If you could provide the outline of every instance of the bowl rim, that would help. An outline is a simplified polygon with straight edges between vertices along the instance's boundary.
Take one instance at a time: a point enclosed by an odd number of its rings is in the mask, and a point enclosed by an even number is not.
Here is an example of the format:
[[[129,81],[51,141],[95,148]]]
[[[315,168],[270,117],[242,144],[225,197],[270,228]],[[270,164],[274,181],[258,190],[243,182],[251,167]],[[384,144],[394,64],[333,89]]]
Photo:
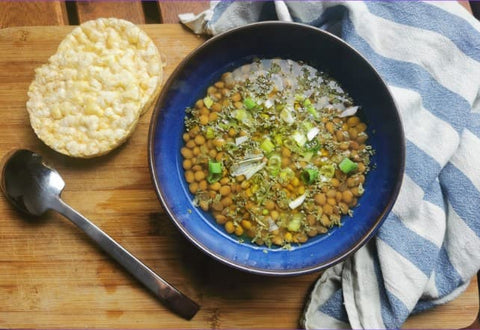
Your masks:
[[[406,150],[404,129],[398,106],[387,85],[376,69],[361,53],[337,36],[329,32],[313,26],[297,22],[275,21],[263,21],[248,24],[225,31],[208,39],[188,54],[174,69],[163,86],[154,106],[149,125],[148,142],[148,159],[150,175],[156,195],[164,209],[174,224],[186,238],[204,253],[216,260],[231,267],[253,274],[273,276],[297,276],[327,269],[344,260],[366,244],[376,233],[390,212],[399,194],[405,171]],[[158,181],[154,148],[158,117],[160,113],[160,104],[163,103],[176,77],[196,54],[218,40],[224,39],[241,30],[256,29],[266,26],[274,26],[289,25],[323,34],[337,42],[343,47],[347,48],[357,56],[364,60],[386,90],[395,110],[394,114],[397,118],[400,138],[400,158],[399,177],[393,187],[393,193],[385,207],[375,220],[375,224],[356,241],[350,249],[341,254],[336,256],[325,262],[299,269],[287,270],[272,270],[244,265],[231,261],[213,252],[183,228],[176,219],[163,194]]]

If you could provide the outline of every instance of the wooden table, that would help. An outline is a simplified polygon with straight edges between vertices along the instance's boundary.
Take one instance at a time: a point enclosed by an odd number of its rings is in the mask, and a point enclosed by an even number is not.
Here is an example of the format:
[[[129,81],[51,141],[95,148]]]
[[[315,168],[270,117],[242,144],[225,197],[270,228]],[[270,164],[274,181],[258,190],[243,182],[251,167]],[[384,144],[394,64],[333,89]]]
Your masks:
[[[153,190],[147,165],[147,135],[151,112],[143,116],[135,133],[126,144],[107,156],[90,160],[75,160],[57,154],[41,143],[30,128],[25,107],[27,89],[36,67],[44,63],[55,50],[59,42],[73,27],[65,26],[69,21],[64,2],[30,2],[19,5],[1,2],[0,7],[17,12],[13,18],[0,11],[2,26],[26,25],[25,20],[17,15],[34,10],[42,12],[43,25],[58,25],[39,27],[11,27],[0,30],[0,158],[14,148],[28,148],[42,154],[44,158],[58,169],[66,182],[63,198],[175,286],[201,304],[202,308],[192,321],[185,321],[170,313],[114,262],[96,247],[76,228],[58,215],[50,213],[38,220],[19,215],[0,194],[0,328],[277,328],[297,328],[300,314],[309,289],[320,273],[288,278],[272,278],[247,274],[222,265],[203,254],[185,240],[165,214]],[[427,312],[408,318],[405,328],[460,328],[470,326],[476,317],[479,305],[477,280],[475,277],[468,289],[456,300]],[[167,59],[166,76],[170,74],[180,60],[205,40],[192,34],[178,24],[148,24],[141,26],[152,38]],[[111,3],[96,4],[79,2],[75,4],[78,21],[101,16],[133,15],[133,7],[144,19],[138,23],[151,23],[152,14],[145,15],[145,3],[129,2],[114,8]],[[182,3],[158,3],[156,8],[164,10],[157,17],[163,22],[170,20],[168,13],[185,12]],[[207,3],[193,3],[198,12]],[[119,15],[107,15],[109,8]],[[54,24],[51,18],[60,19]]]

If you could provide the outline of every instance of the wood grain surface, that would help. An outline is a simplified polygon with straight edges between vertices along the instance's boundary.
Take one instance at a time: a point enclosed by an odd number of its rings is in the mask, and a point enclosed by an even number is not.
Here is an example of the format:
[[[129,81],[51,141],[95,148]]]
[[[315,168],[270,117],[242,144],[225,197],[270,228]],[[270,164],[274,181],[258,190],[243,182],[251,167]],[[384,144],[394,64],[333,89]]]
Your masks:
[[[201,311],[189,322],[172,314],[114,262],[90,242],[80,231],[59,215],[50,212],[38,220],[18,214],[0,194],[0,328],[284,328],[297,328],[302,309],[310,287],[321,274],[315,273],[296,277],[276,278],[252,275],[229,268],[202,254],[185,239],[167,217],[155,195],[148,170],[147,151],[147,137],[151,111],[142,117],[136,132],[124,145],[106,156],[89,160],[76,160],[55,153],[38,140],[30,127],[25,107],[27,89],[34,75],[34,68],[42,64],[54,53],[59,42],[73,27],[50,27],[10,28],[0,30],[0,158],[14,148],[27,148],[40,153],[60,172],[66,183],[63,198],[162,276],[201,305]],[[433,310],[410,318],[406,324],[407,328],[461,328],[471,324],[477,313],[478,305],[477,283],[475,278],[469,288],[457,299]],[[204,40],[189,33],[178,24],[143,25],[167,60],[166,75],[168,76],[180,61]]]
[[[120,2],[116,1],[77,1],[76,6],[79,23],[82,23],[89,20],[104,17],[113,17],[127,20],[136,24],[145,24],[145,18],[141,0],[137,1],[124,1]]]
[[[69,24],[65,2],[54,0],[52,1],[26,1],[22,2],[16,1],[0,1],[0,28],[19,26],[59,25],[67,25]]]

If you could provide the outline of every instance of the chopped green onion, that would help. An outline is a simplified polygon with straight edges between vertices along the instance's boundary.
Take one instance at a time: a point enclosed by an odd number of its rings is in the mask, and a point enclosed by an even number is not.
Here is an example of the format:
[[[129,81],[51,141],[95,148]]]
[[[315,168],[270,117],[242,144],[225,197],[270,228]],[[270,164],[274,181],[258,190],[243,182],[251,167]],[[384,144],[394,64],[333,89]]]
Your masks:
[[[250,98],[245,98],[243,104],[244,102],[245,107],[249,110],[253,109],[256,105],[256,102]]]
[[[303,105],[304,106],[306,107],[311,105],[311,103],[310,98],[309,100],[308,98],[304,100]]]
[[[303,147],[307,141],[307,139],[305,135],[298,131],[295,131],[292,136],[292,139],[301,147]]]
[[[283,139],[281,134],[277,134],[274,136],[274,140],[275,144],[281,146],[283,143]]]
[[[305,144],[305,148],[307,151],[315,153],[319,151],[321,147],[320,142],[316,139],[312,139],[314,140],[309,141]]]
[[[281,182],[286,183],[290,182],[290,180],[292,180],[295,175],[293,171],[290,167],[286,167],[280,171],[279,176]]]
[[[209,139],[213,139],[215,136],[215,132],[213,128],[212,127],[208,127],[206,133],[206,138]]]
[[[272,154],[269,158],[267,164],[267,170],[271,175],[276,176],[279,174],[281,167],[281,156],[278,154]]]
[[[352,161],[348,158],[345,158],[340,162],[339,167],[342,172],[346,174],[350,173],[350,172],[355,170],[358,168],[358,164]]]
[[[210,183],[211,184],[220,180],[222,172],[222,164],[219,162],[214,162],[210,160],[209,159],[208,165],[209,175],[208,173],[207,179],[208,183]]]
[[[301,214],[299,213],[293,215],[287,226],[287,228],[289,231],[296,232],[300,229],[301,223],[303,218]]]
[[[306,184],[310,184],[314,183],[318,176],[319,172],[317,168],[311,167],[313,168],[308,168],[304,170],[301,174],[301,178]]]
[[[319,118],[319,114],[318,113],[314,107],[313,105],[308,105],[307,108],[306,108],[309,113],[315,118]]]
[[[261,142],[260,148],[267,153],[269,153],[273,151],[275,147],[275,146],[271,141],[269,138],[265,138],[262,143]]]
[[[283,109],[280,114],[280,118],[288,124],[293,124],[295,122],[295,118],[293,117],[292,112],[286,109]]]
[[[250,126],[252,123],[253,119],[251,115],[247,110],[243,109],[239,109],[232,112],[232,116],[237,120],[243,123],[248,126]]]
[[[213,104],[214,103],[212,99],[211,98],[207,96],[207,97],[204,98],[203,101],[205,105],[209,110],[210,108]]]
[[[335,167],[331,164],[326,164],[328,165],[323,165],[320,169],[320,175],[326,178],[331,178],[334,176],[335,172]]]

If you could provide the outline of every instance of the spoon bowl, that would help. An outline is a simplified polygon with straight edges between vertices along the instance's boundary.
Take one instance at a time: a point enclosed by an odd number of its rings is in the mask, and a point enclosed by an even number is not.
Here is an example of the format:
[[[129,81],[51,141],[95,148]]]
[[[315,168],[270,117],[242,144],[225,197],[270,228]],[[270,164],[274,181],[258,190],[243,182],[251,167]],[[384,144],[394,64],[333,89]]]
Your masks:
[[[57,171],[47,166],[39,155],[26,150],[17,150],[9,156],[3,168],[2,175],[1,188],[10,202],[18,209],[24,213],[35,216],[40,216],[50,209],[52,204],[60,195],[65,186],[65,183]]]
[[[86,218],[68,205],[60,197],[61,193],[65,186],[65,182],[57,171],[44,163],[41,156],[29,150],[17,150],[8,156],[2,170],[1,188],[7,199],[19,210],[29,215],[39,216],[50,210],[55,210],[64,216],[85,232],[89,237],[118,262],[138,280],[150,290],[165,306],[185,319],[190,319],[198,312],[199,306],[163,279]]]

